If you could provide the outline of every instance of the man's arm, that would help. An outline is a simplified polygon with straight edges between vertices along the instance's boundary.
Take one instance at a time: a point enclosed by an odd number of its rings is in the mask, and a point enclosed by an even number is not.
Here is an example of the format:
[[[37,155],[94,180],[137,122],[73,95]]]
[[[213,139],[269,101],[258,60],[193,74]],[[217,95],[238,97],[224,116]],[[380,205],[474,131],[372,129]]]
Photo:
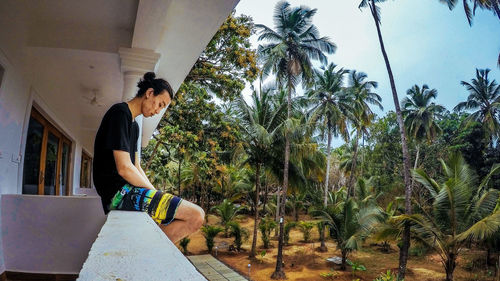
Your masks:
[[[117,150],[113,150],[113,153],[116,165],[117,170],[120,176],[124,178],[127,182],[134,186],[147,188],[149,189],[156,190],[154,187],[145,176],[143,176],[137,167],[133,165],[130,159],[130,155],[128,152],[124,151]]]
[[[135,154],[135,166],[139,171],[145,179],[147,181],[150,183],[151,183],[145,173],[140,164],[139,155],[139,154],[137,151]]]

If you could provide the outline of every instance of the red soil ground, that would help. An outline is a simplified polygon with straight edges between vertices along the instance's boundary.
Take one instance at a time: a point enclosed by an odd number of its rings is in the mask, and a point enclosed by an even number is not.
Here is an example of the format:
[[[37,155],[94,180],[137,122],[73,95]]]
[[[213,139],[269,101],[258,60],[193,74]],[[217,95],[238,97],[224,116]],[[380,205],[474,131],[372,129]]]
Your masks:
[[[332,240],[327,241],[328,252],[322,253],[316,250],[320,246],[317,230],[314,228],[312,236],[313,243],[302,243],[302,233],[298,230],[292,230],[290,236],[290,245],[284,247],[285,272],[288,280],[302,280],[306,281],[321,280],[337,280],[341,281],[362,280],[373,280],[383,272],[397,270],[399,253],[396,246],[392,244],[390,253],[383,253],[378,245],[368,240],[361,251],[353,252],[348,258],[365,266],[367,270],[353,274],[349,266],[346,271],[341,271],[339,267],[326,261],[326,257],[340,256],[340,252]],[[243,251],[239,253],[231,252],[226,249],[217,251],[217,258],[244,276],[248,276],[248,264],[251,263],[251,280],[269,280],[276,264],[277,246],[277,239],[271,240],[272,248],[265,250],[267,255],[251,260],[247,257],[251,247],[253,226],[253,218],[247,216],[237,220],[249,231],[249,238],[243,245]],[[433,253],[419,257],[411,256],[408,263],[407,281],[436,281],[445,279],[445,273],[438,255]],[[477,280],[494,281],[494,269],[490,268],[489,274],[484,265],[475,270],[468,270],[464,268],[473,260],[484,259],[485,251],[478,251],[464,250],[457,262],[458,266],[454,273],[455,280]],[[208,253],[203,234],[199,231],[189,236],[191,240],[188,246],[189,255],[204,254]],[[215,238],[216,245],[224,241],[231,245],[234,238],[224,238],[222,233]],[[207,223],[211,225],[217,224],[218,218],[209,214]],[[259,232],[257,243],[258,254],[262,251],[262,243]],[[324,277],[320,274],[333,272],[333,276]],[[304,216],[302,220],[311,219]]]

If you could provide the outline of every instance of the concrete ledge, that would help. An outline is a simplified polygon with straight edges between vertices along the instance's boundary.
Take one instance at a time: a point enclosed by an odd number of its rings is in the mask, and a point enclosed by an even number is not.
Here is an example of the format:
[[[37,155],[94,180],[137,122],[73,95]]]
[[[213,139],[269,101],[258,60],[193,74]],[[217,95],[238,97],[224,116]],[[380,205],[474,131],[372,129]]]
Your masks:
[[[115,281],[119,280],[128,281],[135,280],[139,281],[170,280],[206,280],[168,238],[147,214],[141,212],[111,211],[107,219],[91,249],[89,255],[80,272],[78,280],[83,281],[106,280]]]

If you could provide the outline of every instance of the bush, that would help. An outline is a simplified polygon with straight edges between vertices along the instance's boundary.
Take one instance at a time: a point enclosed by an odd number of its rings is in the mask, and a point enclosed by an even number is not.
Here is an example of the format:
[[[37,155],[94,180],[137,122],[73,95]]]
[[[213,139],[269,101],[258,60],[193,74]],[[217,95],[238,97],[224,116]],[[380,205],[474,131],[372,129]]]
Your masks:
[[[270,241],[269,237],[272,230],[276,228],[277,224],[273,219],[266,216],[267,217],[262,218],[259,224],[259,229],[261,233],[263,242],[263,247],[266,249],[270,248],[269,247],[269,241]]]
[[[206,240],[206,245],[210,253],[211,253],[214,245],[214,239],[218,233],[222,232],[223,230],[223,228],[215,226],[206,225],[201,228],[204,236]]]
[[[228,226],[230,230],[229,235],[235,238],[234,243],[235,246],[237,251],[240,251],[242,243],[248,238],[248,230],[244,228],[242,228],[238,222],[233,221],[228,223]]]
[[[303,234],[304,242],[309,242],[310,240],[311,232],[315,225],[315,223],[313,222],[300,221],[298,225],[298,226],[300,230]]]
[[[385,273],[381,273],[374,281],[396,281],[397,279],[397,275],[393,273],[389,270]]]
[[[182,246],[183,252],[186,256],[188,252],[187,250],[187,247],[190,241],[191,240],[187,237],[185,237],[181,239],[180,242],[179,241],[181,248]]]
[[[287,245],[289,244],[290,232],[291,230],[297,226],[297,222],[293,221],[288,221],[290,222],[286,222],[284,226],[284,244]]]

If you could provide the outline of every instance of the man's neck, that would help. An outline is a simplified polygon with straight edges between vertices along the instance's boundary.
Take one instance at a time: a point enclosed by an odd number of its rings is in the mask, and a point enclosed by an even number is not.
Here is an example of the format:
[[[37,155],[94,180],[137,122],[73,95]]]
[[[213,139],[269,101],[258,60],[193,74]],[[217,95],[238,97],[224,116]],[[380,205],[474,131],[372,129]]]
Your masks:
[[[141,106],[142,102],[140,98],[139,98],[136,97],[131,100],[127,102],[127,104],[132,115],[132,120],[135,120],[136,117],[141,114]]]

